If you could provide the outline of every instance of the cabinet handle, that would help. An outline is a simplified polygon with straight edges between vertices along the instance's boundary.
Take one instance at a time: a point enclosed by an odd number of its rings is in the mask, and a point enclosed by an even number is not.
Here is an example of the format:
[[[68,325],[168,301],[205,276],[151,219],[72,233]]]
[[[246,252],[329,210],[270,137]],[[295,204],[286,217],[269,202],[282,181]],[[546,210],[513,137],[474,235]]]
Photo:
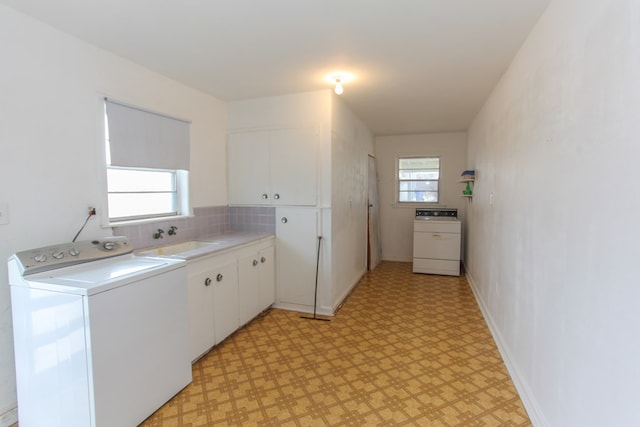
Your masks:
[[[269,196],[265,193],[263,193],[261,197],[261,198],[266,200],[268,197]]]
[[[276,200],[280,198],[280,195],[277,193],[273,196],[275,200],[276,198]]]
[[[223,280],[223,275],[219,273],[216,277],[217,282],[219,282]]]
[[[288,220],[286,217],[283,217],[281,220],[282,223],[285,224],[289,221]]]
[[[265,263],[266,262],[266,258],[265,257],[261,257],[261,263]]]
[[[258,265],[258,261],[254,259],[252,263],[252,264],[254,267]]]
[[[211,279],[208,277],[207,277],[204,282],[205,287],[206,286],[210,286],[211,284]]]

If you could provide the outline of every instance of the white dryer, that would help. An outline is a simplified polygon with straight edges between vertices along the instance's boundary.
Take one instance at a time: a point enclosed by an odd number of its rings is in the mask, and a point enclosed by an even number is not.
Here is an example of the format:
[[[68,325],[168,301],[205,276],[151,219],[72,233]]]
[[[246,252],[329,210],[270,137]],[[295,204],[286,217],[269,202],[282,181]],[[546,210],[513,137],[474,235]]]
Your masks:
[[[414,223],[413,252],[413,273],[420,273],[460,276],[461,229],[461,223],[457,216],[457,209],[433,208],[418,208],[416,212]]]

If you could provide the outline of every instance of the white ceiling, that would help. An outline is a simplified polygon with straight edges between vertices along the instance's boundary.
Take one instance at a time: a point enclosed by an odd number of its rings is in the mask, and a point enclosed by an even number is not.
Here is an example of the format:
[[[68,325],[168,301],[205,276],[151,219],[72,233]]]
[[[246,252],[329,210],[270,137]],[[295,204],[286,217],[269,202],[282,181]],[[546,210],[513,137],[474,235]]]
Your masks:
[[[180,0],[0,0],[3,4],[33,16],[64,31],[226,101],[318,90],[331,86],[323,79],[331,72],[341,70],[352,73],[355,80],[344,85],[343,101],[378,135],[455,131],[466,129],[550,0]]]

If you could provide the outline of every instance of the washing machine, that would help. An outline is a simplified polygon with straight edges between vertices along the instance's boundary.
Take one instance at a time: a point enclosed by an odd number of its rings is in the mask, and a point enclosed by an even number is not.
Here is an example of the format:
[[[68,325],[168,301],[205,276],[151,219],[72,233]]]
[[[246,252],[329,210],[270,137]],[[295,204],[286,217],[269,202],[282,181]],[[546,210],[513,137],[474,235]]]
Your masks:
[[[134,426],[140,423],[191,381],[191,361],[188,349],[186,270],[184,261],[136,257],[125,237],[112,237],[99,240],[66,243],[19,252],[9,258],[8,267],[12,306],[19,420],[20,426],[40,426],[57,427],[80,426],[95,427]]]
[[[460,276],[461,231],[461,223],[457,215],[457,209],[451,208],[418,208],[415,215],[413,239],[413,273]]]

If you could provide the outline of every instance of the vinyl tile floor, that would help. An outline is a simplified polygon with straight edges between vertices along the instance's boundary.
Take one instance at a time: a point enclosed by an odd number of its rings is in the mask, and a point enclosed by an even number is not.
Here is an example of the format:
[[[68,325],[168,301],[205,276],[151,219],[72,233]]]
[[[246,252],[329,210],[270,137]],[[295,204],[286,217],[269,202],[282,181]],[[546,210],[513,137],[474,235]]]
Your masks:
[[[141,424],[145,427],[176,426],[531,426],[530,422],[467,282],[463,276],[458,277],[412,274],[410,263],[383,262],[373,271],[365,274],[331,322],[302,319],[299,313],[273,309],[261,315],[217,346],[193,365],[193,382]]]

